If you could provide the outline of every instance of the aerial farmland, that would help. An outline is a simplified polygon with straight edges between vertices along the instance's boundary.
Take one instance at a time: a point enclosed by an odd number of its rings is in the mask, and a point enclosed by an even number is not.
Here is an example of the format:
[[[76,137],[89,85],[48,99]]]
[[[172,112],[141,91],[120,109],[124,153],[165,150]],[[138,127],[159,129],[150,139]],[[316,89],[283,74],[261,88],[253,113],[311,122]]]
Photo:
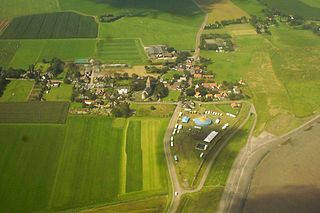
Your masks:
[[[319,193],[318,187],[320,176],[316,169],[319,153],[319,142],[317,135],[320,107],[320,39],[320,4],[316,0],[77,0],[0,0],[0,212],[84,212],[89,213],[118,212],[161,212],[165,213],[230,212],[257,212],[262,209],[268,212],[306,212],[318,208]]]

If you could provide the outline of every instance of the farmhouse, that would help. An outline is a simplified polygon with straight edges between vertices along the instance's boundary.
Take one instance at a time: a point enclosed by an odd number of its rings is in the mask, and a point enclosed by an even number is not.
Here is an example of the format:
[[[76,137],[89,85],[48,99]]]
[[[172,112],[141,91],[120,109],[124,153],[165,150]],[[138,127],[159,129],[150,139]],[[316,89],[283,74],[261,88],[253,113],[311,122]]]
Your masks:
[[[202,86],[208,89],[212,89],[217,87],[217,84],[215,83],[203,83]]]
[[[214,131],[212,131],[204,140],[204,142],[211,143],[211,142],[218,134],[218,132]]]
[[[146,48],[146,51],[148,55],[151,59],[155,59],[168,58],[173,58],[174,56],[173,54],[168,52],[167,49],[168,48],[164,45],[154,45]]]

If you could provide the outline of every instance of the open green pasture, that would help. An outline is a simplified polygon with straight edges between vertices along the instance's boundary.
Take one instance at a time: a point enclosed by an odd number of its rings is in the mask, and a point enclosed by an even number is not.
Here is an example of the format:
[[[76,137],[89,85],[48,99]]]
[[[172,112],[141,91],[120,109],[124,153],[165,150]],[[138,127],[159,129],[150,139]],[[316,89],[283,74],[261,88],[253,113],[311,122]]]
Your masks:
[[[0,37],[2,39],[43,39],[66,38],[96,38],[98,31],[98,25],[93,17],[86,16],[80,15],[76,13],[70,12],[60,12],[58,13],[54,13],[40,14],[17,17],[12,20],[9,25],[5,30]]]
[[[5,67],[8,66],[10,62],[14,56],[16,52],[19,48],[20,46],[20,42],[18,41],[1,41],[0,39],[0,65],[1,67]]]
[[[74,10],[85,14],[98,16],[105,14],[125,14],[126,17],[111,23],[104,23],[100,24],[100,38],[141,38],[144,45],[159,44],[165,44],[180,49],[193,49],[196,35],[204,18],[203,12],[197,7],[192,0],[177,0],[173,1],[169,0],[155,0],[151,1],[147,0],[128,1],[124,0],[110,0],[97,3],[96,1],[78,0],[65,0],[60,2],[61,10]]]
[[[139,64],[143,64],[147,63],[147,58],[145,53],[141,45],[141,42],[137,39],[107,39],[105,40],[99,40],[97,43],[97,57],[103,61],[107,63],[120,63]]]
[[[320,3],[319,2],[315,3],[315,1],[307,0],[301,1],[303,0],[261,0],[265,3],[270,7],[275,8],[288,14],[292,14],[300,16],[307,19],[312,19],[319,20],[320,18],[320,6],[319,8]]]
[[[61,84],[60,87],[56,88],[54,87],[50,89],[49,93],[44,95],[44,97],[46,100],[47,101],[71,101],[72,92],[73,88],[73,85],[63,84]]]
[[[233,3],[245,11],[250,15],[256,15],[254,16],[264,17],[263,9],[267,7],[258,1],[260,0],[231,0]]]
[[[218,53],[207,51],[202,51],[202,56],[212,58],[214,63],[209,65],[209,69],[216,73],[218,83],[224,80],[235,81],[243,78],[247,83],[248,87],[244,88],[252,98],[258,113],[258,122],[255,134],[260,134],[263,130],[267,130],[272,133],[279,134],[283,133],[297,126],[301,117],[312,115],[319,107],[319,91],[319,68],[317,65],[320,55],[320,46],[319,38],[310,31],[296,30],[282,25],[278,28],[271,28],[272,36],[235,36],[234,40],[237,50],[230,53]],[[277,117],[282,118],[279,126],[279,119],[273,119]]]
[[[11,61],[8,66],[19,68],[28,68],[29,64],[34,64],[40,62],[44,59],[52,59],[53,57],[57,57],[62,59],[66,61],[70,61],[79,58],[88,58],[94,55],[96,43],[96,39],[70,39],[48,40],[39,40],[20,40],[20,45]]]
[[[141,118],[119,119],[107,117],[81,116],[70,116],[65,125],[50,125],[0,124],[0,137],[5,138],[0,145],[0,168],[4,175],[0,176],[0,184],[2,191],[0,198],[1,207],[8,212],[43,212],[82,208],[133,199],[133,195],[143,199],[146,195],[167,194],[167,177],[163,151],[163,138],[169,119],[149,118]],[[123,189],[128,187],[133,194],[124,192]],[[140,168],[139,173],[135,173],[136,167]],[[139,157],[135,151],[140,149]]]
[[[65,123],[67,116],[69,108],[69,103],[65,102],[2,102],[0,105],[0,123],[57,123],[62,124],[60,123]]]
[[[1,4],[0,11],[0,18],[14,17],[17,16],[42,13],[53,12],[59,11],[58,1],[54,0],[40,0],[42,1],[36,0],[27,0],[29,1],[21,0],[0,0],[0,6]]]
[[[7,85],[3,95],[0,98],[0,102],[20,102],[27,101],[29,95],[33,87],[34,83],[34,81],[28,80],[11,80],[9,84]]]

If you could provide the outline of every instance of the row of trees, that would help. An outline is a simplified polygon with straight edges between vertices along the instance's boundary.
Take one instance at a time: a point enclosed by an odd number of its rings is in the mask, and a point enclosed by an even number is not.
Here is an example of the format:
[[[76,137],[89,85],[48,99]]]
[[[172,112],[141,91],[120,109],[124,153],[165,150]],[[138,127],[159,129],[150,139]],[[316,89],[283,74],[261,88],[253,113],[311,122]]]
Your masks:
[[[220,21],[217,21],[214,23],[209,24],[205,26],[205,29],[219,29],[224,27],[228,25],[236,24],[240,24],[249,23],[249,19],[247,17],[243,16],[243,17],[235,19],[231,19],[223,20],[219,22]]]

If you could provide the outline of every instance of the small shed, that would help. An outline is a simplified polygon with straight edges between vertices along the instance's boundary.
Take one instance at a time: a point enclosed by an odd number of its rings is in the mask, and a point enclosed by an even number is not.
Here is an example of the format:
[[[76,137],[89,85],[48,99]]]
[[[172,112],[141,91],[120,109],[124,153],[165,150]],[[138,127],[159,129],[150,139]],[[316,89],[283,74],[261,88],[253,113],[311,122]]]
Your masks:
[[[188,116],[184,116],[182,119],[182,123],[188,123],[190,119]]]

